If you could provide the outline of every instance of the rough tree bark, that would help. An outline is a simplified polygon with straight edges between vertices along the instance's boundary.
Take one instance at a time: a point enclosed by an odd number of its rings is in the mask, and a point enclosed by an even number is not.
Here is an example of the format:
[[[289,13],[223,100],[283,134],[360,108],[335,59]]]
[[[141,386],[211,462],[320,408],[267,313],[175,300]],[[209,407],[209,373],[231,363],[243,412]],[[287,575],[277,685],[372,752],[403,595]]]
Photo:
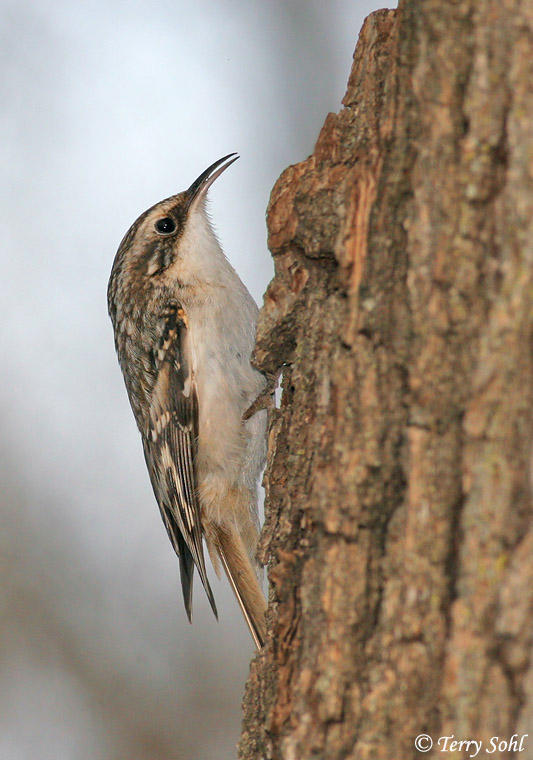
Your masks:
[[[533,758],[533,669],[532,665],[533,539],[531,516],[533,233],[533,5],[530,0],[404,0],[397,11],[380,11],[367,18],[356,51],[342,112],[328,115],[312,157],[285,171],[274,188],[268,212],[269,242],[277,267],[260,318],[255,362],[268,373],[283,370],[283,397],[271,427],[266,478],[267,516],[261,547],[270,578],[269,642],[253,664],[245,698],[245,717],[240,749],[241,760],[278,759],[417,758],[440,754],[443,744],[422,756],[413,745],[418,734],[484,742],[483,756],[493,735],[503,740],[529,733],[519,758]],[[475,749],[464,748],[453,756],[469,757]],[[502,748],[490,757],[513,756]]]

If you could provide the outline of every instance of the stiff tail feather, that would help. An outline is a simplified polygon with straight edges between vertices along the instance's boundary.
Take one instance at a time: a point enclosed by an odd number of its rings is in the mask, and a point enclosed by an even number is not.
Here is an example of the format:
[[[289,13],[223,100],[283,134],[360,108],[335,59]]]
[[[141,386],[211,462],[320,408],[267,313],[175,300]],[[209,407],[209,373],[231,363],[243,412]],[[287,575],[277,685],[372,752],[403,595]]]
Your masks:
[[[216,532],[216,549],[224,569],[255,643],[258,649],[263,648],[266,635],[266,627],[265,614],[267,605],[257,577],[240,537],[237,533],[219,526]]]

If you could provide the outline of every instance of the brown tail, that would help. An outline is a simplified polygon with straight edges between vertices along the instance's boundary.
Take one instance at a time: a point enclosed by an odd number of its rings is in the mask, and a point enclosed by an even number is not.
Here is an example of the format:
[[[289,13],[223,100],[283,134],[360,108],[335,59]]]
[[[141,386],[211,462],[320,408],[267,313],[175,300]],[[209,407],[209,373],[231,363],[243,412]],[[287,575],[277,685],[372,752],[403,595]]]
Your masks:
[[[253,568],[242,541],[236,530],[232,531],[226,527],[218,526],[216,532],[216,549],[258,650],[263,647],[266,633],[266,624],[265,619],[266,603],[257,576]]]

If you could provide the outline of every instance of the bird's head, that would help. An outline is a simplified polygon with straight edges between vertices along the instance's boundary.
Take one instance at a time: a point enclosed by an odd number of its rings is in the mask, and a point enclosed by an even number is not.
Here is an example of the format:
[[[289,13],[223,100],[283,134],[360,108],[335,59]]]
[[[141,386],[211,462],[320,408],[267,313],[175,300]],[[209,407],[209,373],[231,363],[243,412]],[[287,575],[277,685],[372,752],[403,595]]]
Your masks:
[[[227,263],[211,226],[205,207],[206,193],[213,183],[239,156],[233,152],[213,163],[185,191],[159,202],[143,213],[134,223],[123,238],[116,255],[112,269],[108,292],[109,307],[112,312],[120,292],[122,298],[132,297],[134,292],[179,283],[186,284],[201,284],[203,280],[216,280],[219,272]]]

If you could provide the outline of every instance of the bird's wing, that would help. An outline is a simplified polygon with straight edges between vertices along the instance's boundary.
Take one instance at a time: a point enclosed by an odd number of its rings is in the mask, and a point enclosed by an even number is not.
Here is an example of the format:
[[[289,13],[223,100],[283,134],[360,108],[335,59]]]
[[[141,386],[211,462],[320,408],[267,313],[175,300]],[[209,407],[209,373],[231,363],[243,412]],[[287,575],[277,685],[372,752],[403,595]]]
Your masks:
[[[191,364],[186,312],[178,302],[172,301],[162,311],[158,325],[158,342],[152,356],[152,366],[155,373],[155,381],[151,393],[149,414],[143,437],[144,451],[153,487],[168,534],[180,561],[181,580],[186,611],[190,621],[192,608],[192,584],[194,565],[196,565],[214,613],[217,616],[216,606],[207,576],[203,550],[202,531],[194,470],[198,431],[198,404]]]

